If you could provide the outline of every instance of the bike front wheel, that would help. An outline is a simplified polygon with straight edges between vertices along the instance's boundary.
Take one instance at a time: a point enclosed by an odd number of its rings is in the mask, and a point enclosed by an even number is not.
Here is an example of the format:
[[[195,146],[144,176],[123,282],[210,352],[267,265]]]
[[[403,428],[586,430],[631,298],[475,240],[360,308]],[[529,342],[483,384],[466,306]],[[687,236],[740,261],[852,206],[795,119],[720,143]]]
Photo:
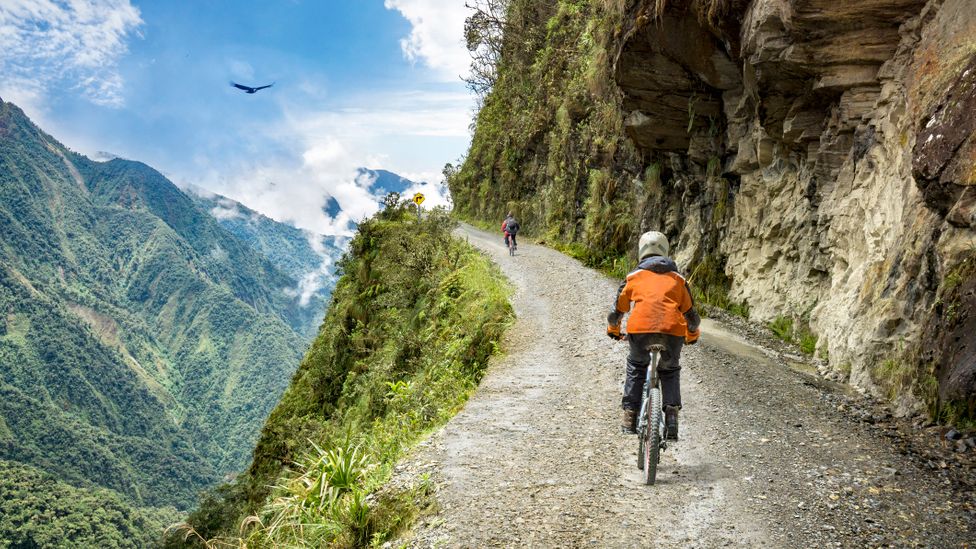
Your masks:
[[[641,442],[643,479],[646,486],[655,484],[657,467],[660,457],[662,414],[662,397],[660,388],[651,388],[647,411],[647,424]]]

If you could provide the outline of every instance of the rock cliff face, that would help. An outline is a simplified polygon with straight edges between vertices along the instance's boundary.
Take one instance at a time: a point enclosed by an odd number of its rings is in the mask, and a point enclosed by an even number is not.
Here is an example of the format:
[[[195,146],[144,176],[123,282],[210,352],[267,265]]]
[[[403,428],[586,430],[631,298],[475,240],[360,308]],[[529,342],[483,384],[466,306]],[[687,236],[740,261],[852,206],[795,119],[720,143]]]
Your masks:
[[[620,17],[603,16],[614,27],[606,33],[608,72],[617,89],[604,96],[620,110],[617,129],[629,139],[598,167],[616,181],[610,186],[594,185],[592,160],[587,160],[589,187],[577,186],[576,228],[564,231],[564,239],[604,247],[617,245],[613,228],[596,231],[593,217],[602,210],[579,205],[599,201],[620,219],[631,218],[621,229],[629,244],[644,230],[662,227],[672,238],[677,260],[691,272],[704,263],[722,264],[730,301],[747,304],[753,320],[768,321],[784,315],[815,334],[825,373],[896,400],[905,414],[927,404],[931,413],[945,417],[976,412],[976,314],[973,277],[976,270],[976,7],[971,0],[872,0],[849,2],[829,0],[641,0],[619,3]],[[505,205],[552,219],[552,183],[546,183]],[[504,166],[483,152],[478,133],[466,168],[504,186]],[[493,210],[470,198],[461,176],[452,189],[462,210],[479,216]],[[527,140],[526,150],[550,149],[547,175],[556,179],[567,170],[552,169],[553,131]],[[526,160],[516,178],[532,173],[532,160]]]
[[[912,377],[922,391],[934,389],[928,375],[938,378],[941,400],[971,400],[974,391],[972,351],[946,352],[976,345],[976,331],[945,339],[925,328],[949,314],[938,296],[949,274],[972,259],[976,245],[976,40],[976,11],[970,1],[877,0],[849,3],[820,0],[759,0],[726,7],[739,24],[716,28],[701,8],[680,6],[664,7],[645,3],[635,7],[634,23],[622,41],[614,76],[624,96],[626,130],[645,156],[666,155],[675,179],[701,185],[709,179],[724,179],[731,188],[726,216],[688,218],[720,221],[717,226],[691,222],[680,228],[679,249],[685,261],[702,254],[702,233],[720,232],[716,251],[727,259],[725,271],[732,281],[731,298],[748,303],[754,318],[763,320],[786,314],[803,319],[819,337],[818,347],[834,371],[849,374],[854,385],[870,388],[881,374]],[[972,293],[963,291],[950,314],[970,319]],[[722,166],[709,174],[708,159]]]

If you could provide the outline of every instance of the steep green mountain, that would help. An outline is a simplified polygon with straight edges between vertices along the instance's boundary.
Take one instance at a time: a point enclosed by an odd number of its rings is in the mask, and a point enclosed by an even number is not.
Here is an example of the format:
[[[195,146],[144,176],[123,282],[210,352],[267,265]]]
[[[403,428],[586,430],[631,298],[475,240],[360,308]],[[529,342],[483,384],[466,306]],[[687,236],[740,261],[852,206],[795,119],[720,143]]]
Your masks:
[[[200,546],[200,539],[218,539],[236,545],[246,516],[245,539],[255,546],[356,546],[383,542],[387,536],[408,524],[424,494],[383,488],[395,461],[420,435],[454,415],[475,387],[500,336],[512,318],[507,289],[499,272],[486,258],[452,235],[454,223],[444,211],[435,211],[419,223],[410,207],[390,201],[381,213],[361,225],[339,267],[341,274],[325,322],[289,387],[264,426],[249,470],[205,499],[189,520],[190,546]],[[182,535],[168,540],[172,546],[182,546]]]
[[[128,505],[189,507],[203,488],[245,467],[260,426],[286,386],[305,348],[311,317],[294,293],[299,283],[244,241],[228,231],[158,172],[140,163],[120,160],[98,163],[70,151],[32,124],[17,106],[0,101],[0,459],[29,466],[91,494],[116,491]]]
[[[271,219],[232,199],[200,189],[192,189],[189,194],[200,207],[208,212],[227,230],[269,259],[274,266],[299,283],[292,293],[298,297],[305,323],[309,328],[307,335],[313,338],[324,315],[335,281],[335,265],[343,253],[348,238],[314,234]],[[361,168],[358,173],[364,180],[365,189],[380,202],[390,193],[404,193],[416,183],[389,171]],[[330,198],[324,209],[325,214],[335,219],[341,212],[341,207],[334,198]],[[355,229],[354,222],[350,228]]]
[[[273,265],[299,283],[289,294],[297,296],[308,338],[314,337],[323,316],[335,283],[335,268],[349,238],[314,234],[271,219],[232,199],[201,189],[191,189],[189,195],[200,207],[210,213],[222,226],[268,259]],[[380,202],[390,193],[403,193],[417,183],[389,171],[359,168],[359,177],[364,180],[364,188]],[[334,198],[330,198],[322,212],[335,219],[343,210]],[[355,222],[349,227],[355,229]]]
[[[498,59],[493,66],[480,66],[486,93],[468,155],[449,183],[457,214],[492,226],[513,209],[525,231],[592,264],[621,275],[632,265],[638,235],[647,230],[664,230],[700,301],[731,309],[756,321],[773,323],[785,339],[797,340],[824,360],[823,373],[892,400],[901,414],[924,412],[945,421],[976,417],[976,351],[971,336],[976,317],[976,186],[976,136],[972,114],[976,104],[976,54],[972,43],[976,14],[968,0],[881,0],[869,3],[757,0],[514,0],[482,4],[497,11],[470,18],[466,36],[482,61]]]
[[[199,190],[191,190],[190,195],[198,206],[211,214],[223,227],[269,260],[274,266],[297,282],[297,286],[288,292],[298,298],[309,339],[314,336],[323,317],[335,282],[335,264],[341,256],[345,239],[331,236],[317,235],[271,219],[229,198]]]

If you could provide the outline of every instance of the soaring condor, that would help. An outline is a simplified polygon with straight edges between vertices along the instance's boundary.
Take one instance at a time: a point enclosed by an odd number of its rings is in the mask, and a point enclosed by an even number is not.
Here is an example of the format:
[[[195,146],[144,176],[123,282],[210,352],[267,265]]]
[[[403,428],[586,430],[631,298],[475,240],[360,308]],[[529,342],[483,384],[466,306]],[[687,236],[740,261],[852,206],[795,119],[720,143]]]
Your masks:
[[[252,87],[236,83],[233,81],[229,83],[236,88],[244,91],[248,94],[253,94],[260,90],[272,87],[274,83],[267,85],[256,87]]]

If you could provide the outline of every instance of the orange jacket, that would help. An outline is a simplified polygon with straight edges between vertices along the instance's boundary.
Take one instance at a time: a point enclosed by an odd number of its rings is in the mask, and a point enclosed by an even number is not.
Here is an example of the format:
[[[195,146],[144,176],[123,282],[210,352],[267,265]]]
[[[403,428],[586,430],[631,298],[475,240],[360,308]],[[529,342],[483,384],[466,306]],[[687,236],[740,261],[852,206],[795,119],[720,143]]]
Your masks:
[[[627,333],[661,333],[684,337],[690,332],[698,329],[699,318],[693,307],[694,305],[688,286],[670,258],[655,256],[642,261],[638,269],[629,275],[621,287],[616,301],[615,310],[611,315],[611,324],[617,324],[624,313],[631,312],[627,327]]]

